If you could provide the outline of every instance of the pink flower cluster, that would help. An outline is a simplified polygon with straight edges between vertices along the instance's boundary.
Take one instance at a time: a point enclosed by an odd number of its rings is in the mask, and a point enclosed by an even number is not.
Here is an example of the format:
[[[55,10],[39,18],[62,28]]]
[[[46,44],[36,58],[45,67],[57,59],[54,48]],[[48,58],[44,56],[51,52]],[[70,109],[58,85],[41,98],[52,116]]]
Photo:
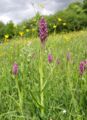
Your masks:
[[[83,61],[81,61],[79,67],[80,75],[84,75],[83,74],[87,68],[87,60]]]
[[[50,54],[48,54],[48,61],[50,64],[53,60],[53,56]]]
[[[47,24],[44,18],[42,17],[39,22],[39,36],[42,44],[44,44],[48,35],[48,31]]]
[[[18,73],[18,64],[14,63],[12,69],[12,73],[15,75],[19,74]]]

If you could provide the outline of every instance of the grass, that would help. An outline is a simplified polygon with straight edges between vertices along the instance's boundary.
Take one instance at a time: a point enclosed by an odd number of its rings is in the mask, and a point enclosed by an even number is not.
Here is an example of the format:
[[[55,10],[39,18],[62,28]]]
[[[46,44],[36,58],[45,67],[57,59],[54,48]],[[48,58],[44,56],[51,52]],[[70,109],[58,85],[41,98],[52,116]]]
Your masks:
[[[39,81],[40,77],[39,73],[40,63],[40,41],[38,38],[26,39],[16,39],[14,40],[0,45],[0,120],[41,120],[39,119],[48,120],[86,120],[87,118],[87,73],[86,71],[82,77],[79,74],[79,64],[82,60],[86,60],[87,58],[87,31],[79,31],[81,32],[76,32],[64,34],[54,34],[49,36],[46,45],[46,49],[44,50],[43,61],[43,76],[44,82],[45,84],[43,88],[44,94],[44,113],[45,111],[43,118],[41,118],[40,111],[40,110],[42,106],[40,106],[40,83]],[[12,73],[12,66],[15,61],[18,65],[18,74],[16,78]],[[19,90],[20,88],[22,99],[22,103],[20,108],[20,104],[17,86],[16,87],[16,82],[18,82]],[[53,60],[50,64],[48,61],[48,56],[49,52],[53,56]],[[69,61],[67,61],[67,53],[70,53],[70,57],[71,56]],[[56,60],[60,61],[57,65]]]

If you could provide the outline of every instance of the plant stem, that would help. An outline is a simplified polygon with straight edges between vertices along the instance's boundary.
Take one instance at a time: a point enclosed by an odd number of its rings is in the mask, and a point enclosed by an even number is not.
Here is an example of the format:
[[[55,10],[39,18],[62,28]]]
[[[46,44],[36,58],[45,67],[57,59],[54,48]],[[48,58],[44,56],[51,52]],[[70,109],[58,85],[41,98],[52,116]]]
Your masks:
[[[18,81],[17,76],[15,82],[16,80],[16,86],[18,91],[19,103],[20,107],[19,105],[21,112],[22,116],[23,115],[22,104],[23,104],[22,101],[23,94],[22,93],[20,90],[18,83]]]
[[[42,82],[44,82],[43,79],[43,52],[41,48],[40,55],[40,64],[39,68],[40,78],[40,100],[41,106],[45,107],[44,106],[44,91],[42,91],[44,83]],[[41,108],[41,116],[45,115],[44,114],[44,110],[45,109]]]

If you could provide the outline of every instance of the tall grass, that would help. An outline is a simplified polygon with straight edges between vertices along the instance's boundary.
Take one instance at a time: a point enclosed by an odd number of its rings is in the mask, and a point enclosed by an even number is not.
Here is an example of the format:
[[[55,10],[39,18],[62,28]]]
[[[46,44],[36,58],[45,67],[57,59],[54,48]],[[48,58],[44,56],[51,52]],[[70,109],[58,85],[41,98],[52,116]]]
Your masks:
[[[0,120],[41,120],[39,119],[48,120],[86,120],[87,118],[87,96],[87,72],[85,71],[84,75],[80,77],[79,70],[79,65],[82,60],[86,60],[87,58],[87,31],[79,31],[81,32],[76,32],[64,34],[55,34],[49,36],[47,42],[46,47],[43,58],[43,72],[44,76],[43,77],[44,83],[45,83],[43,88],[44,92],[44,114],[43,118],[41,118],[40,113],[40,101],[40,80],[39,82],[40,76],[39,72],[40,58],[40,42],[38,38],[33,38],[28,40],[22,39],[23,40],[16,39],[11,42],[3,43],[5,44],[0,44]],[[18,73],[16,81],[17,81],[17,84],[15,83],[15,79],[12,73],[12,66],[15,61],[18,65]],[[18,93],[17,85],[18,84],[20,90],[23,94],[21,108],[20,105],[20,97]],[[51,63],[50,64],[48,60],[48,56],[49,52],[52,55],[53,59]],[[70,54],[70,59],[68,62],[67,58],[67,55],[68,51]],[[56,61],[59,60],[59,62]]]

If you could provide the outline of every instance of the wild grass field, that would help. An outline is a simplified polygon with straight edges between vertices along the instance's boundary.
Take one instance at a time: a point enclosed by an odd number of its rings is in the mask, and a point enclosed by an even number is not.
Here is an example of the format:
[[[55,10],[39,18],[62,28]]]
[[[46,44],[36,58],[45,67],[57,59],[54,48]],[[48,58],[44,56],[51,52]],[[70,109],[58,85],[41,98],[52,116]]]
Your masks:
[[[25,39],[17,38],[12,41],[7,42],[0,44],[0,120],[42,120],[40,119],[47,120],[87,120],[87,73],[86,69],[87,67],[86,65],[84,71],[81,71],[81,62],[87,60],[87,31],[78,31],[80,32],[76,32],[56,34],[55,33],[49,36],[46,42],[46,46],[42,53],[43,55],[43,64],[41,64],[41,57],[40,59],[41,51],[41,44],[39,38],[31,38]],[[13,66],[15,63],[17,68],[18,68],[17,75],[13,75],[13,70],[12,72]],[[42,91],[40,91],[40,83],[41,75],[43,76],[43,80],[44,84]],[[40,97],[43,92],[43,98],[44,107],[40,104]],[[41,111],[44,111],[43,118],[41,116]],[[40,70],[41,66],[43,69],[43,71]],[[85,72],[83,73],[81,75],[81,72]]]

